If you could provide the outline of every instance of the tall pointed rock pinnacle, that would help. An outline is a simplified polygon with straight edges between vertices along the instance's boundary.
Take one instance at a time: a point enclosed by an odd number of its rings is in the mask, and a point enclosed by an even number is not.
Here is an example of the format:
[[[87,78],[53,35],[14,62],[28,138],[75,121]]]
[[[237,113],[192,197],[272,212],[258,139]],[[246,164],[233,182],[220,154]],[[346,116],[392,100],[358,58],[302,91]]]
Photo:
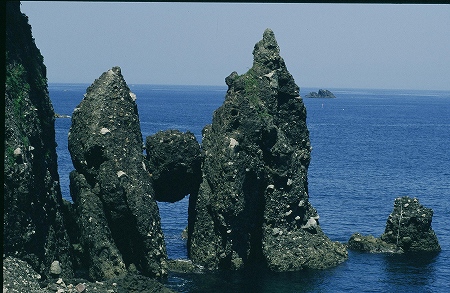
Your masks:
[[[299,88],[288,71],[273,32],[266,28],[262,40],[255,45],[253,52],[254,58],[252,67],[247,73],[240,75],[234,72],[225,79],[228,88],[224,103],[214,112],[212,124],[203,129],[203,149],[206,153],[203,168],[203,177],[198,196],[190,199],[188,242],[189,254],[193,261],[211,269],[238,269],[251,264],[263,265],[274,271],[289,271],[307,268],[324,268],[337,265],[347,259],[347,251],[343,244],[331,241],[322,231],[319,224],[319,215],[309,202],[307,172],[310,161],[311,146],[306,121],[306,109],[299,95]]]

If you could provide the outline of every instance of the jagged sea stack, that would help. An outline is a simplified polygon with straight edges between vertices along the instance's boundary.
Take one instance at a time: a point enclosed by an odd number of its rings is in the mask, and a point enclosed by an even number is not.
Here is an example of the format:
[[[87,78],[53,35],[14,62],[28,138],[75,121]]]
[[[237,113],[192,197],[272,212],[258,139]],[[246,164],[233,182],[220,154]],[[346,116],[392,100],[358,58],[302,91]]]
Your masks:
[[[167,258],[164,240],[160,224],[159,212],[155,199],[150,177],[144,163],[142,135],[140,129],[138,113],[134,94],[130,92],[119,67],[114,67],[101,75],[88,89],[83,100],[73,113],[72,124],[69,134],[69,149],[75,169],[70,175],[71,193],[75,206],[80,232],[80,243],[88,254],[90,277],[94,279],[107,279],[136,270],[148,276],[162,276],[166,274]]]
[[[347,251],[342,244],[331,242],[320,228],[317,211],[309,204],[307,177],[311,149],[306,121],[306,110],[299,94],[299,90],[279,53],[279,48],[273,32],[267,28],[262,39],[255,45],[253,67],[242,76],[234,72],[225,79],[228,89],[223,105],[215,111],[212,124],[203,129],[203,148],[205,155],[203,170],[203,178],[197,198],[190,200],[195,204],[195,208],[190,207],[189,254],[193,261],[210,269],[238,269],[250,264],[261,264],[275,271],[289,271],[307,268],[324,268],[336,265],[347,258]]]
[[[20,2],[7,1],[6,6],[6,77],[5,89],[4,184],[3,250],[4,256],[12,256],[27,261],[42,277],[49,276],[51,264],[55,261],[59,262],[61,270],[59,276],[68,277],[73,275],[70,253],[70,246],[61,209],[62,200],[57,169],[57,161],[54,122],[54,112],[47,90],[46,68],[43,62],[43,58],[33,39],[30,26],[26,15],[20,12]]]

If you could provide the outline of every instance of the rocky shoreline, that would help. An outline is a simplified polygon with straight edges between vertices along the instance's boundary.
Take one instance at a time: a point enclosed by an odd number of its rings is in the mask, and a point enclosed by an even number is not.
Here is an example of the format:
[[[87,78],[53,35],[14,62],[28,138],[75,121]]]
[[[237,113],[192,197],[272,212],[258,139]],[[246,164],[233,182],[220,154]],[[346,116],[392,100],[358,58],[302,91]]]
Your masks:
[[[62,199],[56,162],[55,119],[62,116],[55,114],[47,90],[46,70],[41,54],[35,44],[27,18],[20,10],[20,2],[7,2],[6,32],[5,135],[3,292],[171,292],[158,281],[164,280],[170,271],[180,273],[201,273],[218,270],[241,270],[248,267],[257,266],[275,272],[330,268],[344,262],[348,256],[347,248],[361,251],[398,253],[439,251],[440,247],[431,225],[433,211],[420,205],[417,199],[403,197],[395,200],[394,210],[387,220],[385,233],[379,238],[354,234],[347,244],[331,241],[320,228],[319,213],[309,202],[308,169],[311,157],[311,147],[306,120],[306,110],[297,85],[287,69],[273,32],[266,28],[261,40],[253,48],[253,67],[241,76],[235,71],[225,79],[228,88],[223,105],[214,112],[212,124],[203,128],[203,142],[201,146],[192,133],[175,130],[162,131],[146,138],[144,147],[135,95],[131,92],[119,67],[113,67],[105,72],[88,87],[81,103],[74,110],[67,144],[75,168],[70,175],[70,188],[73,204]],[[186,235],[189,260],[168,260],[157,201],[176,202],[190,194]]]

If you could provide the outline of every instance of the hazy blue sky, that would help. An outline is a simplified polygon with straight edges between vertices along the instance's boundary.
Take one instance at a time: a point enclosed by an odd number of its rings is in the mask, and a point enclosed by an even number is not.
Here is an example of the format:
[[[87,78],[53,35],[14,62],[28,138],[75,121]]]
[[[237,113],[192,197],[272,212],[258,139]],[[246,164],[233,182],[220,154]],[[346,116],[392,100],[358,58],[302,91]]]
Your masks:
[[[224,79],[234,70],[243,75],[252,65],[252,51],[255,43],[262,38],[263,31],[268,27],[273,30],[288,68],[299,87],[342,88],[435,89],[450,90],[450,5],[311,4],[146,3],[63,2],[22,2],[21,11],[28,15],[34,37],[46,63],[49,82],[71,82],[92,83],[103,72],[116,65],[120,66],[127,83],[219,85],[225,85]]]

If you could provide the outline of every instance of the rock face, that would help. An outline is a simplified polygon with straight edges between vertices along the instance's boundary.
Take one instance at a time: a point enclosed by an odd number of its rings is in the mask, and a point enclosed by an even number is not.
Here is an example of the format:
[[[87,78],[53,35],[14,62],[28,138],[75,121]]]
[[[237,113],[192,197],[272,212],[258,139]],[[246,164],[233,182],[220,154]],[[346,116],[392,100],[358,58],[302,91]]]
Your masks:
[[[327,90],[320,89],[318,92],[311,92],[304,97],[306,98],[335,98],[334,94]]]
[[[263,265],[275,271],[289,271],[307,268],[323,268],[336,265],[347,258],[346,248],[341,244],[331,242],[320,228],[317,213],[308,200],[307,170],[309,165],[311,149],[306,121],[306,110],[299,94],[299,90],[279,53],[279,48],[272,30],[266,29],[262,40],[255,45],[253,67],[242,76],[234,72],[225,79],[228,89],[224,104],[215,111],[212,124],[203,129],[203,148],[205,155],[203,170],[203,178],[197,198],[191,197],[189,220],[188,243],[189,256],[196,263],[211,269],[238,269],[251,264]]]
[[[421,206],[417,198],[403,197],[398,197],[394,203],[394,209],[387,221],[385,231],[379,239],[372,236],[363,236],[358,233],[352,235],[348,243],[350,249],[367,252],[389,252],[393,253],[414,252],[436,252],[441,250],[437,237],[431,227],[433,213],[432,209]]]
[[[35,270],[44,277],[49,276],[49,270],[52,262],[59,261],[61,265],[61,276],[69,276],[73,275],[70,254],[70,247],[61,210],[62,200],[57,169],[57,161],[54,122],[54,111],[48,95],[46,73],[46,68],[43,62],[43,58],[33,39],[27,17],[20,12],[20,2],[6,2],[6,80],[5,85],[4,188],[4,198],[3,243],[4,255],[11,256],[24,260]]]
[[[166,288],[156,280],[140,275],[130,274],[100,282],[90,282],[84,279],[74,278],[56,278],[43,281],[41,276],[36,272],[25,261],[11,257],[3,258],[3,292],[14,293],[41,293],[62,292],[69,293],[92,292],[104,293],[117,292],[123,293],[134,292],[150,292],[173,293],[173,291]]]
[[[39,281],[41,281],[41,277],[29,264],[24,261],[8,256],[10,257],[3,258],[3,292],[21,292],[38,293],[47,292],[49,291],[40,288]]]
[[[440,251],[441,249],[434,231],[431,226],[433,211],[432,209],[424,207],[420,204],[417,198],[412,198],[404,196],[396,199],[394,203],[394,209],[387,221],[385,231],[380,238],[385,242],[397,245],[405,251]]]
[[[134,94],[130,92],[119,67],[114,67],[101,75],[88,89],[83,100],[72,115],[72,124],[69,134],[69,149],[75,169],[70,176],[71,194],[75,205],[76,217],[80,232],[80,241],[89,261],[89,276],[95,280],[108,279],[123,275],[128,271],[138,271],[147,276],[164,276],[167,270],[165,243],[160,225],[159,211],[155,201],[151,180],[144,163],[142,135],[140,130],[138,113]]]
[[[168,130],[166,131],[161,131],[153,135],[146,138],[147,169],[152,175],[153,183],[153,187],[155,191],[155,197],[156,201],[173,202],[180,200],[189,194],[197,194],[199,186],[202,180],[202,176],[201,165],[203,157],[198,143],[193,133],[189,132],[183,133],[177,130]]]

